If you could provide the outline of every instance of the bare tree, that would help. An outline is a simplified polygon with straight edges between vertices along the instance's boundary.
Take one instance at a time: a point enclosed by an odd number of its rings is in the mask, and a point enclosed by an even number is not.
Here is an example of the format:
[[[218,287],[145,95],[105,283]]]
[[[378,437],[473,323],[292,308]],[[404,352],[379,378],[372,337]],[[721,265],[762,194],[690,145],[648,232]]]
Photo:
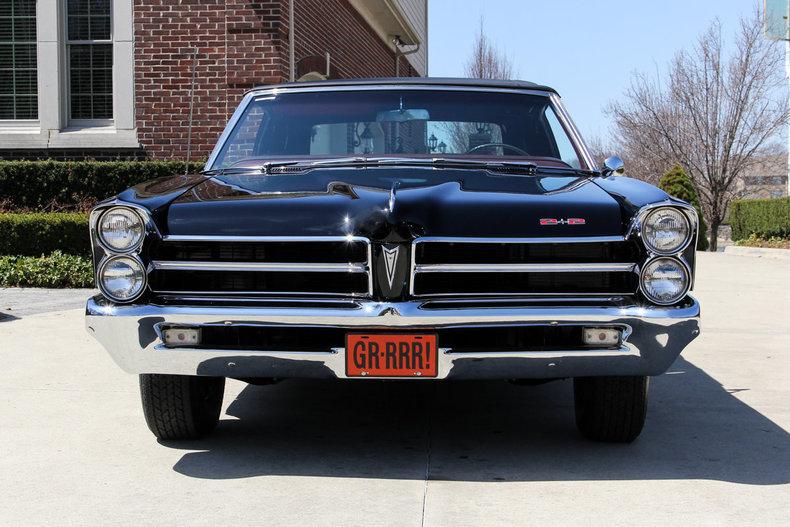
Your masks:
[[[666,81],[659,76],[635,75],[623,101],[610,103],[607,111],[615,120],[615,140],[632,163],[637,162],[628,172],[650,172],[656,178],[675,162],[680,163],[691,178],[699,194],[703,211],[711,226],[710,249],[715,252],[718,229],[724,219],[729,204],[738,194],[738,179],[759,161],[765,151],[773,145],[790,117],[786,97],[775,97],[784,90],[783,57],[777,46],[763,37],[760,15],[756,13],[741,20],[733,55],[724,55],[720,22],[714,21],[692,50],[678,52],[669,67]]]
[[[512,61],[490,41],[486,34],[484,20],[481,16],[479,26],[472,52],[464,68],[464,75],[469,78],[488,79],[513,79],[515,74]],[[447,123],[444,128],[449,140],[450,145],[454,152],[466,152],[470,147],[470,138],[477,134],[488,134],[490,138],[489,142],[501,142],[501,137],[496,136],[496,130],[488,130],[486,123]]]
[[[607,142],[599,135],[590,135],[586,137],[586,143],[594,160],[601,162],[608,157],[615,155],[622,156],[622,150],[617,150],[617,147]]]
[[[507,56],[495,47],[486,34],[484,20],[481,16],[479,26],[473,50],[471,55],[465,66],[465,75],[470,78],[489,79],[512,79],[514,75],[514,70],[512,62]]]

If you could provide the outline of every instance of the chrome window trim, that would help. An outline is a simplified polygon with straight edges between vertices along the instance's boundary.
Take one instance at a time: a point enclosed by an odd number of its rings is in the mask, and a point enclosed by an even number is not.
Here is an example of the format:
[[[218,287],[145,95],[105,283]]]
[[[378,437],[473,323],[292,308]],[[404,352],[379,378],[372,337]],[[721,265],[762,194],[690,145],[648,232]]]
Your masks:
[[[222,147],[227,140],[229,136],[244,113],[247,107],[253,99],[253,92],[248,92],[243,98],[229,120],[217,141],[204,167],[204,170],[210,170],[217,158]]]
[[[394,90],[423,91],[484,92],[523,94],[549,97],[555,92],[530,88],[518,88],[471,86],[445,85],[438,84],[430,85],[400,84],[396,82],[389,84],[365,84],[321,86],[264,86],[248,92],[254,99],[269,96],[287,93],[326,92],[371,91],[390,91]]]
[[[411,85],[393,83],[387,84],[340,86],[319,86],[307,87],[291,86],[287,87],[277,86],[258,88],[247,92],[229,120],[204,166],[204,170],[212,170],[222,147],[227,140],[248,106],[254,101],[262,97],[290,93],[325,92],[370,91],[404,90],[415,91],[440,91],[506,93],[531,95],[547,97],[571,140],[577,148],[589,170],[597,170],[597,166],[591,155],[589,150],[578,129],[573,122],[563,104],[559,95],[553,92],[537,89],[471,86]]]
[[[598,171],[597,165],[573,120],[562,102],[561,97],[555,93],[549,93],[550,99],[560,121],[564,126],[571,139],[577,148],[589,170]]]

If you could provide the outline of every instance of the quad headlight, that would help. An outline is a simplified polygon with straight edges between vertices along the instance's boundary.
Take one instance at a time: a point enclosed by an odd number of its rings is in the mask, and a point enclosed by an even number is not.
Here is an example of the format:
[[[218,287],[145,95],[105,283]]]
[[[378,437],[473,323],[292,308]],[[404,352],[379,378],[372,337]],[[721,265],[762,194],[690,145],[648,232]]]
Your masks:
[[[661,207],[653,210],[646,215],[642,223],[642,237],[647,248],[655,254],[664,255],[677,253],[686,247],[693,235],[690,223],[686,215],[680,209],[669,207]]]
[[[132,209],[125,207],[113,207],[104,212],[101,216],[96,227],[99,239],[109,250],[117,252],[129,252],[138,248],[142,242],[145,234],[145,224],[141,216]]]
[[[97,283],[102,293],[111,300],[119,302],[131,302],[142,294],[146,284],[146,272],[144,266],[137,258],[122,255],[110,257],[101,264],[97,273]]]
[[[674,258],[661,257],[648,261],[642,270],[640,279],[642,292],[651,301],[660,305],[668,305],[676,303],[687,293],[690,285],[690,277],[686,266],[680,261]]]

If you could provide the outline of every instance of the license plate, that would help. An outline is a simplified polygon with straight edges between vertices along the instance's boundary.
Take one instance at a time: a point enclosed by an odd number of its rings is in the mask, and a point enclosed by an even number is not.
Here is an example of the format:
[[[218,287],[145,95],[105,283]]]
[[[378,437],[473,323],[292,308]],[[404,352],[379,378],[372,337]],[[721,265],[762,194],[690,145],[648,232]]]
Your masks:
[[[437,377],[438,359],[437,336],[433,334],[346,334],[346,376],[351,377]]]

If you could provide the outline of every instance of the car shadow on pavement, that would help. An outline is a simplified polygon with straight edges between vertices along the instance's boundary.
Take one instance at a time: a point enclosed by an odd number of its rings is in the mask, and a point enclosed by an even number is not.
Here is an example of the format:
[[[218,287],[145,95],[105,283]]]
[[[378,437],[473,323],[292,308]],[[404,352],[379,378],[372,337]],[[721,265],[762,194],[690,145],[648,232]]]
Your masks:
[[[647,424],[639,440],[629,445],[592,443],[581,439],[573,422],[572,382],[564,381],[537,386],[518,386],[500,381],[470,382],[288,381],[272,386],[247,386],[229,406],[214,435],[200,442],[164,442],[165,446],[188,450],[174,466],[174,471],[196,478],[221,479],[276,475],[404,479],[472,481],[637,480],[662,479],[707,479],[757,485],[790,484],[790,434],[731,394],[749,387],[724,387],[694,365],[680,358],[668,373],[652,380]]]

